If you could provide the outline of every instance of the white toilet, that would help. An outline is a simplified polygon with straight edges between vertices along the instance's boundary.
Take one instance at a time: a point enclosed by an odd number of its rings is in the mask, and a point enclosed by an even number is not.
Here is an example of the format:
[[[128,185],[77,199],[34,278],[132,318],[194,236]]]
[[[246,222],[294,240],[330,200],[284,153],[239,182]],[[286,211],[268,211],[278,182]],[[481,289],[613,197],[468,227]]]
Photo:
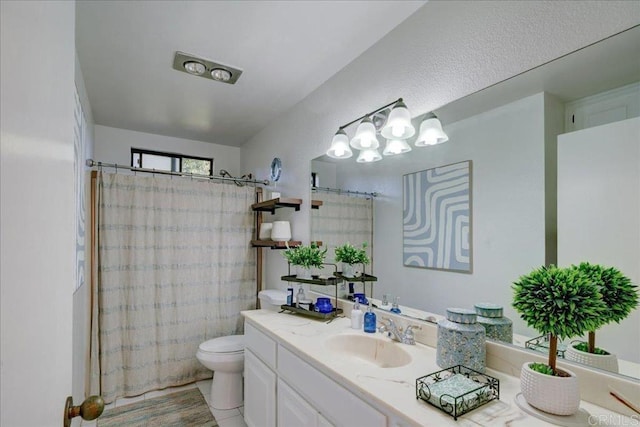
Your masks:
[[[230,409],[237,408],[243,405],[243,385],[244,353],[244,337],[240,335],[232,335],[212,339],[200,344],[196,356],[200,363],[214,372],[209,405],[216,409]]]
[[[258,296],[260,301],[260,305],[261,309],[272,311],[281,311],[281,305],[286,304],[287,300],[287,292],[282,290],[268,289],[259,292]]]

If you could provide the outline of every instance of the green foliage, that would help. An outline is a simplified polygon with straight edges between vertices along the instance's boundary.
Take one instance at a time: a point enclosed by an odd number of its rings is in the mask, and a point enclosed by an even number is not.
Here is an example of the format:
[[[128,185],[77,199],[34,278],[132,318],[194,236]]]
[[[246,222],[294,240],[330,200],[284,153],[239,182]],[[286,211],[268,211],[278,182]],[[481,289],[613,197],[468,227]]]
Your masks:
[[[576,266],[571,267],[579,272],[596,285],[607,308],[598,319],[600,323],[595,328],[602,326],[611,322],[618,323],[629,315],[631,311],[637,307],[638,303],[638,297],[637,286],[633,285],[628,277],[624,276],[620,271],[612,267],[606,267],[599,265],[594,265],[587,262],[583,262]],[[595,329],[588,329],[591,331],[595,331]]]
[[[553,377],[554,373],[553,370],[549,365],[541,363],[531,363],[529,366],[531,369],[539,373],[547,375],[552,375]]]
[[[584,352],[589,352],[589,348],[588,343],[584,342],[579,342],[571,345],[577,350]],[[602,355],[607,355],[611,354],[606,351],[596,347],[594,350],[593,354]]]
[[[335,262],[343,262],[349,264],[369,264],[370,260],[366,253],[367,242],[362,244],[362,249],[357,248],[353,246],[348,242],[344,244],[335,248]]]
[[[309,246],[303,245],[293,248],[289,248],[284,251],[283,255],[291,265],[298,265],[307,268],[315,267],[319,269],[322,265],[326,256],[327,249],[321,250],[315,243],[311,243]]]
[[[559,268],[551,264],[549,267],[541,267],[519,278],[513,285],[514,295],[513,306],[525,322],[543,335],[550,334],[563,339],[581,335],[599,325],[599,319],[607,308],[602,299],[597,287],[575,268]]]

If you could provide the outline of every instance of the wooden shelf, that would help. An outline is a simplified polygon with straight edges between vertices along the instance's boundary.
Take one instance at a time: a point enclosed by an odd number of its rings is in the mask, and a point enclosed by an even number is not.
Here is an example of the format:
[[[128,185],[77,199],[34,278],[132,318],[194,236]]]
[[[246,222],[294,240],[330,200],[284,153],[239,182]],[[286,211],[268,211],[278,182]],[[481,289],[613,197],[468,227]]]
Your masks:
[[[319,207],[323,205],[323,201],[319,200],[311,200],[311,208],[314,209],[319,209]]]
[[[289,248],[297,247],[301,245],[301,241],[288,241],[288,242],[268,240],[251,240],[251,245],[254,247],[268,247],[272,249],[287,249],[287,244]]]
[[[253,204],[251,207],[253,211],[269,212],[274,213],[276,209],[284,207],[288,207],[293,208],[298,212],[302,203],[302,199],[288,198],[277,198]]]

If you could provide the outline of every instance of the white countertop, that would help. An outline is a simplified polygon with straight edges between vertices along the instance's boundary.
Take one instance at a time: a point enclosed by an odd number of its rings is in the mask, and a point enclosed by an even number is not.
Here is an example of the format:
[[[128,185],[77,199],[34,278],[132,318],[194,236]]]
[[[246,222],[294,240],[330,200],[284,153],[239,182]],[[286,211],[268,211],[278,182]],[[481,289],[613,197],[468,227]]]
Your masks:
[[[436,363],[436,349],[421,344],[409,345],[393,342],[411,355],[412,361],[405,366],[394,368],[382,368],[349,356],[344,356],[328,349],[325,343],[326,339],[337,334],[352,334],[371,335],[350,328],[350,319],[338,318],[329,323],[296,315],[262,310],[242,311],[247,321],[279,342],[313,366],[373,406],[400,419],[410,425],[423,426],[496,426],[501,425],[529,427],[553,425],[526,414],[515,405],[514,398],[520,391],[520,379],[489,369],[486,373],[500,380],[500,399],[484,405],[458,418],[457,422],[450,416],[423,401],[416,399],[415,379],[442,369]],[[605,417],[598,418],[595,425],[632,425],[632,419],[583,401],[581,407],[592,415]],[[376,332],[377,337],[392,341]]]

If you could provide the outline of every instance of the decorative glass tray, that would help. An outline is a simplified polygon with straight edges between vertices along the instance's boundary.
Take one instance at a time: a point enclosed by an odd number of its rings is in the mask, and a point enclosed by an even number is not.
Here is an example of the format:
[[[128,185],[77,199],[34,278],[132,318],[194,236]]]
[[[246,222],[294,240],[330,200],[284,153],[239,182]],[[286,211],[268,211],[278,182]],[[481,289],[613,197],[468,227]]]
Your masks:
[[[499,399],[499,380],[461,365],[451,367],[416,379],[416,397],[440,409],[454,418],[454,419],[495,399]]]

